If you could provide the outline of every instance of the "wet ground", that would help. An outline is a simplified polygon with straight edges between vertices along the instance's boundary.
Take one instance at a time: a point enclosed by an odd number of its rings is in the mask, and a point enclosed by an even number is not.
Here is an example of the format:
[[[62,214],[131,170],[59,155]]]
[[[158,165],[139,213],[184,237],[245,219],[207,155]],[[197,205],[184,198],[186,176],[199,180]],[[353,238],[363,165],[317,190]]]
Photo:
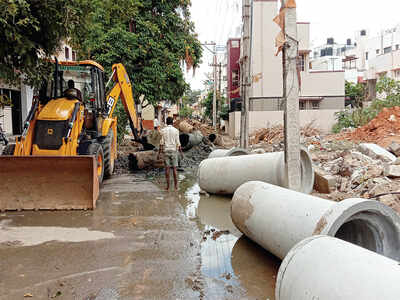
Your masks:
[[[117,176],[104,183],[97,209],[93,211],[45,212],[13,212],[0,215],[0,299],[44,299],[89,299],[93,300],[138,299],[274,299],[275,278],[280,261],[246,238],[235,228],[230,219],[230,198],[201,195],[192,172],[181,172],[180,176],[180,193],[162,191],[165,182],[162,176],[149,177],[144,174]]]

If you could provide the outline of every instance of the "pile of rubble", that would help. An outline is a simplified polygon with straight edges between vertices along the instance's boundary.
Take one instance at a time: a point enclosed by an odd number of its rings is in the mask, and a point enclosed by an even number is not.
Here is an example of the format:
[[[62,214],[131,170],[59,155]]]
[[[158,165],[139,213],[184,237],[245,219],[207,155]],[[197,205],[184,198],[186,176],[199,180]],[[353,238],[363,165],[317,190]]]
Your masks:
[[[400,191],[400,162],[395,155],[375,144],[358,144],[340,141],[325,141],[320,141],[321,147],[309,146],[315,169],[315,185],[316,195],[336,201],[340,201],[349,198],[357,198],[376,199],[384,203],[400,212],[400,206],[398,202],[398,197],[395,193]]]
[[[344,133],[339,135],[338,138],[350,140],[358,142],[365,142],[374,143],[379,145],[385,147],[389,146],[393,141],[400,142],[400,107],[393,107],[391,108],[385,108],[372,120],[367,124],[354,130],[354,131]]]
[[[275,152],[284,150],[284,127],[281,125],[277,125],[266,128],[263,128],[256,131],[250,138],[250,144],[252,149],[263,149],[267,152]],[[306,138],[313,137],[319,137],[321,134],[321,132],[313,126],[312,122],[301,128],[301,136],[303,143]]]

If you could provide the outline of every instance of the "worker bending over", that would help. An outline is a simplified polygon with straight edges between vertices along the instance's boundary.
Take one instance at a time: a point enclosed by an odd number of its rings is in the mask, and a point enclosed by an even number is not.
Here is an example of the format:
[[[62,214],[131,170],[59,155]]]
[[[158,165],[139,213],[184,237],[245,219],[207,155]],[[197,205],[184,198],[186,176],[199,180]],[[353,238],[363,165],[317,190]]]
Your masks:
[[[173,117],[168,117],[166,121],[167,127],[161,130],[161,138],[159,151],[158,160],[162,151],[164,154],[165,172],[167,184],[166,190],[168,191],[170,186],[170,168],[172,168],[173,172],[175,191],[179,190],[178,189],[177,167],[178,165],[178,151],[181,152],[181,146],[179,138],[179,131],[173,127]]]

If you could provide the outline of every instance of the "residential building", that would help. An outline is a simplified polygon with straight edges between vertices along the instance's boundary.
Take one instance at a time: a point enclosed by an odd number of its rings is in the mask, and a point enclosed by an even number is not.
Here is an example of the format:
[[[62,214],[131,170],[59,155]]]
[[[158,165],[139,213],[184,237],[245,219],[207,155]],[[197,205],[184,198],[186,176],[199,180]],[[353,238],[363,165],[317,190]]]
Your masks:
[[[227,79],[227,98],[229,102],[233,99],[240,97],[240,67],[239,63],[240,57],[240,38],[230,38],[227,43],[227,71],[226,75]]]
[[[19,85],[13,86],[6,84],[0,80],[0,95],[5,95],[11,99],[12,103],[12,107],[5,107],[5,110],[0,109],[0,122],[3,126],[3,128],[7,134],[18,135],[22,133],[23,123],[27,116],[31,107],[34,92],[32,88],[24,84],[22,80]],[[63,42],[56,55],[59,61],[72,61],[76,60],[76,53],[70,46]]]
[[[374,36],[367,36],[364,47],[364,55],[366,58],[366,69],[364,73],[364,80],[366,81],[368,88],[368,98],[371,100],[376,97],[376,84],[380,77],[386,76],[400,81],[400,24],[395,27],[390,29],[381,31],[380,33]]]
[[[326,44],[314,48],[312,52],[312,57],[310,63],[310,70],[315,71],[345,71],[345,80],[356,83],[359,82],[363,75],[363,66],[358,62],[359,58],[357,55],[357,43],[353,43],[351,39],[347,39],[345,44],[336,43],[334,38],[328,38]]]
[[[252,53],[251,65],[252,83],[249,93],[250,107],[250,133],[260,128],[266,127],[270,122],[283,123],[283,103],[282,99],[283,91],[283,77],[282,54],[277,54],[277,49],[275,45],[275,39],[281,29],[273,22],[278,10],[278,1],[268,1],[254,1],[253,17]],[[313,121],[325,131],[329,131],[335,121],[335,113],[344,108],[345,98],[345,91],[344,72],[340,70],[336,71],[314,71],[310,69],[310,24],[306,22],[298,22],[299,53],[298,62],[298,68],[301,80],[300,100],[300,124]],[[240,112],[231,112],[229,122],[230,126],[229,131],[231,136],[238,137],[240,125]]]

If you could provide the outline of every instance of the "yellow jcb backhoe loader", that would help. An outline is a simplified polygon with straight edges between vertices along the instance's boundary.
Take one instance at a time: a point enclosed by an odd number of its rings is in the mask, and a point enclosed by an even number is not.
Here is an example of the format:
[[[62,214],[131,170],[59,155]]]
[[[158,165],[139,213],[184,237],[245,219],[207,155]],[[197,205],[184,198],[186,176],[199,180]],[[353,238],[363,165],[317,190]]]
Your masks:
[[[105,177],[111,176],[117,156],[117,118],[113,116],[117,101],[121,99],[127,113],[131,129],[136,140],[140,140],[142,129],[137,107],[133,97],[132,84],[123,65],[113,64],[111,76],[106,85],[103,66],[90,60],[77,62],[55,62],[54,76],[44,83],[33,103],[25,123],[22,135],[16,138],[16,142],[7,146],[0,157],[0,211],[11,210],[70,209],[94,209],[99,193],[99,185]],[[110,92],[106,93],[107,86],[111,86]]]

